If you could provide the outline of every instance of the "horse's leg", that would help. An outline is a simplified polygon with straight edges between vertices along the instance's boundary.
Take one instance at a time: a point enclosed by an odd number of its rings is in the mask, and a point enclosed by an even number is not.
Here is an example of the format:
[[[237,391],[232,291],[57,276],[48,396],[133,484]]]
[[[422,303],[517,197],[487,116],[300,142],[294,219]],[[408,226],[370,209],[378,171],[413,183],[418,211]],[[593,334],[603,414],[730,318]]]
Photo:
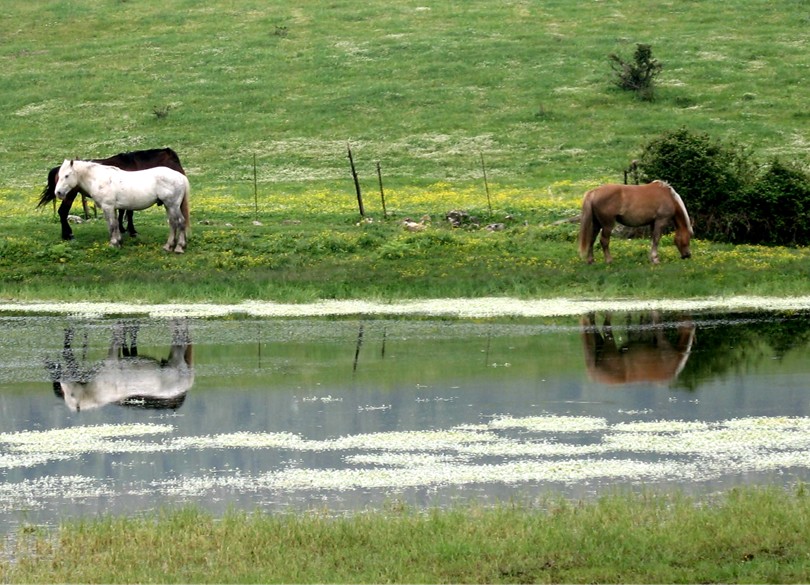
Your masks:
[[[138,233],[134,225],[134,210],[128,210],[126,215],[127,217],[128,232],[131,237],[137,237]]]
[[[168,240],[164,248],[167,251],[173,251],[177,253],[183,253],[186,244],[185,231],[185,220],[178,205],[172,206],[166,205],[167,214],[170,227]]]
[[[140,327],[137,322],[133,324],[125,324],[123,329],[124,335],[124,344],[123,349],[125,357],[138,357],[137,340],[137,335]],[[127,341],[127,336],[129,336],[129,341]]]
[[[131,238],[137,236],[137,232],[134,226],[133,217],[133,210],[119,210],[119,214],[118,218],[119,224],[119,230],[122,232],[126,231]],[[127,220],[127,224],[125,228],[124,221],[125,216]]]
[[[591,265],[594,261],[594,248],[595,242],[602,229],[601,225],[598,221],[595,216],[592,219],[592,231],[590,235],[590,240],[588,244],[586,262]]]
[[[602,249],[604,256],[605,262],[609,265],[612,261],[612,257],[609,250],[609,243],[613,225],[603,225],[601,230],[600,241],[600,245]]]
[[[588,243],[586,262],[589,264],[593,264],[594,260],[594,245],[601,228],[595,225],[589,242]]]
[[[166,209],[169,226],[169,234],[167,242],[164,246],[164,250],[169,252],[173,251],[177,251],[178,246],[177,237],[179,224],[178,211],[176,208],[166,205]],[[182,253],[182,249],[178,251]]]
[[[78,190],[73,190],[68,193],[58,208],[58,214],[60,218],[61,228],[61,236],[63,240],[70,240],[74,238],[71,228],[68,221],[68,216],[73,203],[78,193]]]
[[[102,207],[105,218],[107,222],[110,235],[110,247],[120,247],[122,240],[115,208],[111,206]]]
[[[658,252],[658,245],[666,222],[657,220],[653,225],[651,243],[650,259],[653,264],[657,264],[660,262]]]
[[[84,217],[85,221],[89,220],[89,212],[86,195],[83,192],[81,200],[82,206],[84,213]]]
[[[174,252],[182,253],[185,251],[186,243],[186,231],[187,227],[185,219],[181,211],[178,210],[178,228],[176,237],[177,239],[177,245]]]

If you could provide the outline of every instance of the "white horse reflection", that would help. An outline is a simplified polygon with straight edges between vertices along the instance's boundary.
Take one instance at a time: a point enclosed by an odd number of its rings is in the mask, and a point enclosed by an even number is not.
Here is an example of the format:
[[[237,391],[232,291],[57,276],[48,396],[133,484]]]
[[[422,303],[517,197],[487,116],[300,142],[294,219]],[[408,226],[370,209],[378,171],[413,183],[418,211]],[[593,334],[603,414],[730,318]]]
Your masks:
[[[665,384],[677,378],[688,361],[695,338],[696,325],[691,321],[680,322],[677,326],[677,337],[674,343],[670,343],[660,322],[660,317],[656,311],[642,318],[642,322],[649,316],[650,326],[628,327],[626,339],[621,343],[617,343],[612,326],[610,313],[606,314],[601,332],[596,323],[596,318],[593,313],[582,317],[582,335],[586,366],[589,378],[594,381],[610,385],[646,382]]]
[[[183,404],[186,394],[193,384],[192,347],[186,322],[175,322],[172,326],[172,343],[169,355],[165,360],[138,355],[137,342],[138,324],[116,324],[107,356],[104,360],[89,364],[83,359],[78,359],[73,348],[73,329],[66,329],[61,362],[45,362],[53,378],[55,393],[62,398],[70,409],[77,412],[93,409],[109,404],[147,408],[166,408],[175,409]],[[86,354],[86,344],[82,353]]]

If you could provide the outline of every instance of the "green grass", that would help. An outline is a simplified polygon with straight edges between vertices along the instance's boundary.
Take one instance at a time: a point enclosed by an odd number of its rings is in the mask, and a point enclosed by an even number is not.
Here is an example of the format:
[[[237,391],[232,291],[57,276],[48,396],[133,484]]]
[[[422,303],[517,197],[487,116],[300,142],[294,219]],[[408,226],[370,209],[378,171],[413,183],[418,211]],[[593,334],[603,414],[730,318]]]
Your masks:
[[[593,501],[573,502],[552,498],[533,504],[505,504],[488,508],[472,506],[422,512],[393,504],[386,510],[336,518],[316,512],[295,515],[231,512],[219,519],[193,508],[154,513],[141,517],[105,517],[67,522],[55,529],[19,528],[10,561],[0,563],[7,583],[68,582],[174,582],[417,583],[472,583],[559,582],[582,583],[806,582],[810,569],[810,503],[803,487],[791,493],[776,488],[734,489],[721,497],[700,499],[679,495],[608,495]]]
[[[24,196],[44,179],[46,170],[67,156],[102,157],[123,150],[168,145],[178,150],[198,191],[221,190],[229,194],[250,194],[255,153],[262,193],[327,185],[351,188],[344,144],[352,140],[361,177],[373,187],[375,161],[380,160],[390,185],[408,186],[446,180],[461,184],[480,177],[479,152],[485,155],[492,180],[529,189],[562,180],[616,179],[649,139],[682,125],[749,145],[763,158],[775,154],[807,164],[807,117],[802,88],[807,72],[807,10],[794,0],[763,4],[735,0],[712,6],[699,2],[648,3],[628,0],[604,3],[466,1],[463,5],[371,0],[365,3],[304,1],[294,3],[250,0],[204,3],[179,0],[170,5],[119,0],[7,1],[0,10],[4,83],[0,144],[4,159],[3,185]],[[613,52],[630,55],[637,42],[649,43],[664,66],[654,103],[643,102],[612,87],[608,55]]]
[[[543,194],[494,186],[492,217],[482,187],[459,190],[441,184],[419,189],[388,191],[388,209],[396,216],[383,220],[379,201],[368,201],[369,222],[360,220],[352,197],[333,192],[285,195],[261,205],[257,215],[247,201],[235,207],[224,196],[200,194],[193,200],[193,226],[187,254],[177,255],[162,251],[168,228],[160,208],[135,214],[140,235],[117,249],[109,248],[106,226],[101,219],[74,226],[75,241],[61,242],[58,223],[50,208],[33,213],[0,203],[0,300],[65,300],[236,303],[246,299],[304,302],[327,298],[392,300],[420,298],[502,296],[525,298],[693,298],[739,295],[785,296],[810,294],[810,250],[773,247],[735,246],[694,240],[692,260],[681,260],[669,234],[661,241],[661,265],[648,262],[649,239],[612,239],[613,265],[606,266],[597,250],[597,263],[588,267],[578,256],[576,246],[578,224],[562,221],[576,214],[582,185],[550,185]],[[481,228],[452,228],[444,217],[447,210],[465,208],[480,216]],[[400,221],[405,217],[420,218],[427,213],[432,218],[423,231],[407,232]],[[504,229],[490,232],[483,225],[502,222]]]
[[[632,1],[602,3],[468,1],[462,5],[413,2],[289,2],[245,0],[206,3],[178,0],[170,5],[119,0],[7,1],[0,7],[4,84],[0,136],[3,169],[0,188],[0,299],[203,300],[230,302],[248,298],[303,301],[319,298],[397,298],[498,295],[520,296],[687,297],[738,294],[808,294],[807,251],[727,247],[697,241],[692,262],[678,262],[667,238],[661,267],[646,262],[646,241],[615,242],[616,265],[584,267],[574,253],[575,225],[552,223],[576,214],[582,192],[600,182],[621,180],[623,170],[649,140],[680,125],[750,146],[760,160],[776,155],[808,165],[806,106],[802,89],[807,67],[807,12],[793,0],[764,4],[735,0],[709,7],[700,2],[649,3]],[[142,237],[118,251],[106,249],[103,225],[76,226],[76,242],[62,243],[50,210],[33,211],[48,169],[67,157],[104,157],[119,151],[170,145],[178,151],[191,178],[194,228],[188,254],[179,258],[160,253],[165,228],[161,210],[136,214]],[[612,86],[609,53],[631,54],[636,42],[649,43],[664,66],[653,103],[642,101]],[[490,222],[513,216],[502,233],[450,231],[442,217],[453,208],[468,209]],[[346,152],[350,140],[369,212],[378,222],[359,225]],[[381,163],[392,220],[381,222],[375,162]],[[417,234],[403,232],[399,220],[431,214],[432,228]],[[481,154],[486,165],[496,211],[490,218],[482,181]],[[254,155],[257,205],[254,209]]]

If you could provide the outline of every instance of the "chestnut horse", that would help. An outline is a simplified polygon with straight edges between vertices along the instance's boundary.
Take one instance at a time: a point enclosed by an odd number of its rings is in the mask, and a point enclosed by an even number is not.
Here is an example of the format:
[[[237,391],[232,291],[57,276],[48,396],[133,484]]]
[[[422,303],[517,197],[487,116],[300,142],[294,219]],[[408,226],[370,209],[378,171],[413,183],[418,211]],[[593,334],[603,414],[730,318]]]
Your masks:
[[[170,148],[162,148],[120,153],[105,159],[94,159],[94,162],[117,167],[127,171],[135,171],[160,166],[164,166],[185,174],[179,158],[175,151]],[[72,205],[77,195],[81,193],[83,201],[88,194],[77,188],[66,195],[58,210],[61,224],[61,236],[63,240],[70,240],[74,237],[68,221],[68,216]],[[47,183],[41,194],[37,207],[41,207],[56,199],[55,188],[60,167],[56,166],[49,171]],[[119,229],[124,232],[123,217],[125,213],[128,220],[127,230],[130,236],[137,235],[132,218],[133,210],[119,210]]]
[[[645,185],[632,185],[610,184],[603,185],[586,193],[583,199],[580,230],[578,242],[580,255],[586,258],[589,264],[594,262],[593,248],[597,236],[601,230],[600,244],[607,264],[613,260],[609,250],[610,235],[617,222],[628,227],[652,226],[652,243],[650,255],[652,263],[659,264],[658,245],[664,228],[673,221],[676,229],[674,240],[682,259],[690,258],[691,254],[689,246],[693,230],[687,210],[679,194],[666,182],[657,180]]]
[[[674,342],[669,339],[656,311],[642,317],[641,322],[636,326],[628,325],[621,341],[617,342],[609,313],[605,315],[602,329],[598,327],[594,313],[582,317],[582,336],[587,372],[590,380],[610,385],[641,383],[666,384],[677,378],[688,361],[695,338],[696,325],[690,320],[679,322],[676,327],[677,331]]]

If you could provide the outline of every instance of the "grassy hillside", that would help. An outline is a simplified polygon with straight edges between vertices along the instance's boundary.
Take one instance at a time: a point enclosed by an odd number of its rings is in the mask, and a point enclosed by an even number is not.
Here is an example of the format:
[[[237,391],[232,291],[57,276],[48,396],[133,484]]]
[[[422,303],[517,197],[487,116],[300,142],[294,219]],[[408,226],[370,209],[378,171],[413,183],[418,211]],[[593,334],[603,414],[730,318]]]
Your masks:
[[[584,267],[575,250],[576,224],[556,223],[577,213],[582,192],[604,180],[621,180],[623,169],[650,139],[682,126],[750,146],[759,161],[775,155],[810,165],[807,95],[809,6],[801,1],[558,2],[546,1],[383,2],[244,0],[146,2],[142,0],[5,0],[0,5],[0,61],[3,69],[0,132],[0,298],[60,298],[236,301],[251,298],[303,301],[317,298],[511,295],[515,296],[652,297],[810,293],[808,250],[727,246],[693,242],[691,262],[679,262],[669,236],[662,243],[662,266],[649,266],[646,240],[614,243],[615,266]],[[161,208],[135,214],[141,235],[118,251],[107,248],[106,226],[99,222],[75,227],[76,241],[63,243],[51,208],[33,210],[49,169],[67,157],[105,157],[120,151],[171,145],[180,155],[192,181],[192,236],[186,256],[168,256],[159,248],[167,235]],[[654,102],[641,101],[611,85],[610,53],[630,58],[637,43],[648,43],[664,66]],[[443,214],[459,208],[507,228],[497,232],[450,229]],[[346,152],[350,140],[372,223],[359,223]],[[391,221],[382,222],[375,164],[381,163]],[[422,233],[405,232],[398,220],[428,214],[433,220]],[[488,202],[482,179],[481,158],[486,162],[491,198]]]
[[[748,2],[614,0],[594,2],[466,0],[462,2],[386,1],[254,0],[145,2],[141,0],[5,0],[0,8],[0,53],[4,82],[0,121],[3,194],[29,197],[48,169],[67,156],[100,157],[135,148],[173,146],[187,165],[196,188],[252,196],[253,159],[256,155],[262,197],[322,184],[350,187],[345,145],[351,139],[362,179],[375,186],[374,163],[379,159],[392,186],[480,180],[480,153],[484,153],[492,182],[539,189],[555,181],[616,178],[648,139],[681,125],[751,145],[761,156],[780,155],[807,163],[810,119],[806,109],[810,7],[803,1]],[[617,52],[629,57],[637,42],[649,43],[664,66],[656,101],[649,104],[611,86],[608,53]]]

